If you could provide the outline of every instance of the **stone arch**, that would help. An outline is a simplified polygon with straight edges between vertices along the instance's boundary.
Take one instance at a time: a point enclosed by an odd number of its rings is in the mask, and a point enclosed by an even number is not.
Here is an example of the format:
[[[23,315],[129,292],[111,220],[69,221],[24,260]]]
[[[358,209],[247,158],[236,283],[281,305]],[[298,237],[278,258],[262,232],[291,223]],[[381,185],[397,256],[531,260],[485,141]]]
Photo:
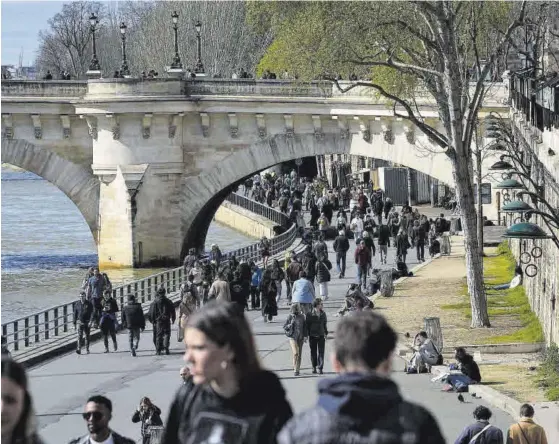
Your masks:
[[[64,193],[76,206],[84,218],[91,231],[96,243],[98,239],[98,217],[100,182],[91,172],[80,166],[73,163],[49,150],[38,147],[24,140],[18,140],[2,139],[1,161],[8,163],[36,174],[54,185]]]
[[[422,154],[411,145],[397,138],[394,145],[387,143],[379,137],[375,137],[372,144],[363,140],[359,133],[344,139],[340,133],[326,133],[318,137],[313,133],[301,134],[297,133],[291,136],[284,134],[276,134],[234,151],[211,168],[203,171],[198,175],[185,178],[181,186],[182,217],[181,222],[183,237],[182,258],[189,247],[199,247],[204,245],[207,230],[217,209],[232,189],[232,185],[253,174],[274,165],[299,158],[327,154],[352,154],[372,157],[398,163],[425,173],[446,183],[452,183],[450,163],[444,154],[433,154],[429,156]]]

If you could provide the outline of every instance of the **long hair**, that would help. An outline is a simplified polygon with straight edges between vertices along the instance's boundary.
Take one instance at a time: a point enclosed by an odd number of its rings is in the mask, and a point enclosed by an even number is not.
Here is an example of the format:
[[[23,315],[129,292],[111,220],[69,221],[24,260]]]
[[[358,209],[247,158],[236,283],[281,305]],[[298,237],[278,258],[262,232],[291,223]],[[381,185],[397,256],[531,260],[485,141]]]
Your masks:
[[[240,384],[249,379],[250,375],[260,371],[261,367],[258,357],[251,329],[246,318],[243,313],[239,311],[236,303],[217,301],[210,301],[188,319],[186,328],[194,328],[205,334],[207,338],[221,347],[228,345],[232,350],[234,354],[233,364],[236,370]]]
[[[36,420],[31,397],[28,390],[28,379],[24,367],[11,359],[5,359],[3,358],[1,362],[1,377],[9,379],[24,390],[24,406],[20,417],[12,433],[12,442],[19,444],[31,444],[36,442],[37,428]]]

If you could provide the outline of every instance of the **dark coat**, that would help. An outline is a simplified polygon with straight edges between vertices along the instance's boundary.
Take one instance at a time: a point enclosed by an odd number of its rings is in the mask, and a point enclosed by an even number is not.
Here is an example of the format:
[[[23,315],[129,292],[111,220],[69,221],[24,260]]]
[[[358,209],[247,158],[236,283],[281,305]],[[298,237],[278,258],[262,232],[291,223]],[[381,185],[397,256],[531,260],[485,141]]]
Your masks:
[[[165,296],[158,296],[151,305],[149,311],[148,317],[149,321],[153,324],[159,323],[163,324],[167,324],[174,323],[176,318],[176,314],[174,305],[172,301]]]
[[[469,444],[473,437],[483,430],[489,423],[486,421],[477,421],[474,423],[467,426],[456,440],[454,444]],[[478,437],[475,444],[503,444],[503,435],[502,430],[495,426],[491,426]]]
[[[360,246],[356,248],[355,253],[355,263],[359,266],[363,267],[369,265],[371,262],[371,253],[369,249],[365,246],[364,248]]]
[[[115,432],[111,430],[112,435],[114,443],[115,444],[136,444],[135,441],[126,437],[122,436]],[[89,433],[78,438],[72,439],[74,440],[69,441],[69,444],[89,444],[90,442],[89,437]]]
[[[335,239],[333,244],[333,248],[335,252],[340,253],[345,253],[349,250],[350,246],[349,242],[346,236],[344,235],[338,235]]]
[[[261,444],[275,444],[277,434],[293,414],[280,381],[274,373],[262,370],[247,377],[239,393],[229,400],[219,396],[209,387],[203,384],[192,387],[181,386],[171,406],[161,444],[174,444],[201,443],[208,435],[208,431],[219,429],[223,430],[222,443]]]
[[[476,363],[471,355],[467,354],[463,360],[460,364],[460,368],[461,372],[469,377],[474,381],[478,383],[481,382],[481,377],[479,368],[477,363]]]
[[[425,444],[444,444],[445,440],[440,432],[437,422],[427,410],[420,406],[403,400],[395,383],[389,379],[374,375],[364,375],[356,373],[349,373],[333,378],[320,381],[318,385],[319,397],[317,405],[291,419],[278,435],[278,444],[335,444],[353,442],[366,442],[372,444],[409,442]]]
[[[299,279],[299,271],[303,271],[303,267],[301,263],[298,261],[292,261],[289,265],[286,272],[287,278],[290,282],[294,282]]]
[[[263,279],[260,284],[261,300],[262,315],[265,316],[269,315],[273,316],[277,316],[278,310],[276,298],[277,294],[277,286],[274,280]]]
[[[316,275],[317,283],[320,283],[329,282],[331,278],[329,270],[333,267],[332,266],[331,262],[327,259],[323,260],[325,261],[317,261],[316,266]]]
[[[123,308],[122,315],[122,323],[124,328],[133,329],[145,329],[145,316],[141,304],[137,302],[130,302]]]
[[[93,306],[91,302],[87,300],[84,303],[80,300],[76,302],[74,310],[74,326],[79,321],[84,324],[88,324],[91,320],[93,312]]]
[[[313,337],[319,337],[328,335],[327,322],[327,318],[326,314],[323,310],[319,313],[315,310],[313,310],[306,315],[306,321],[308,336]]]
[[[142,412],[138,410],[135,411],[131,419],[133,423],[141,422],[141,436],[143,437],[148,434],[148,428],[151,426],[162,426],[163,424],[160,416],[161,412],[160,408],[154,405],[146,412]]]

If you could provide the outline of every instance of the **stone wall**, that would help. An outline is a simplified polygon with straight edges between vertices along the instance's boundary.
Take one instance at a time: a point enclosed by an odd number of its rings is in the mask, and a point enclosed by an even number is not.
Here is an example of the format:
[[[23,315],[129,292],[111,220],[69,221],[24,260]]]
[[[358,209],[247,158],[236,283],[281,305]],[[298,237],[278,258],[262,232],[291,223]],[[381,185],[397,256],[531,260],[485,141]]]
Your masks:
[[[270,239],[274,236],[273,229],[274,223],[269,220],[238,206],[225,201],[218,209],[215,215],[215,220],[222,224],[238,231],[246,235],[259,239],[264,236]]]

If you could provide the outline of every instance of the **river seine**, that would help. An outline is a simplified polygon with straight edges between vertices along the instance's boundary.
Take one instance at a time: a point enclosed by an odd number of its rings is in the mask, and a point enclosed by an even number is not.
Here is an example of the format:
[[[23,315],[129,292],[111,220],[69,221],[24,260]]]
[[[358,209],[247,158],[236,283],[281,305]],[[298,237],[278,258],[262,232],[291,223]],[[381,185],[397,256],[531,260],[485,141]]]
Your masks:
[[[1,317],[3,322],[30,314],[34,312],[76,299],[79,295],[80,285],[88,267],[97,264],[96,249],[90,230],[75,206],[63,193],[50,183],[29,172],[11,170],[3,167],[1,179]],[[205,244],[217,243],[224,252],[250,244],[254,240],[222,225],[212,222]],[[120,269],[109,270],[108,274],[114,286],[155,273],[159,269]]]

